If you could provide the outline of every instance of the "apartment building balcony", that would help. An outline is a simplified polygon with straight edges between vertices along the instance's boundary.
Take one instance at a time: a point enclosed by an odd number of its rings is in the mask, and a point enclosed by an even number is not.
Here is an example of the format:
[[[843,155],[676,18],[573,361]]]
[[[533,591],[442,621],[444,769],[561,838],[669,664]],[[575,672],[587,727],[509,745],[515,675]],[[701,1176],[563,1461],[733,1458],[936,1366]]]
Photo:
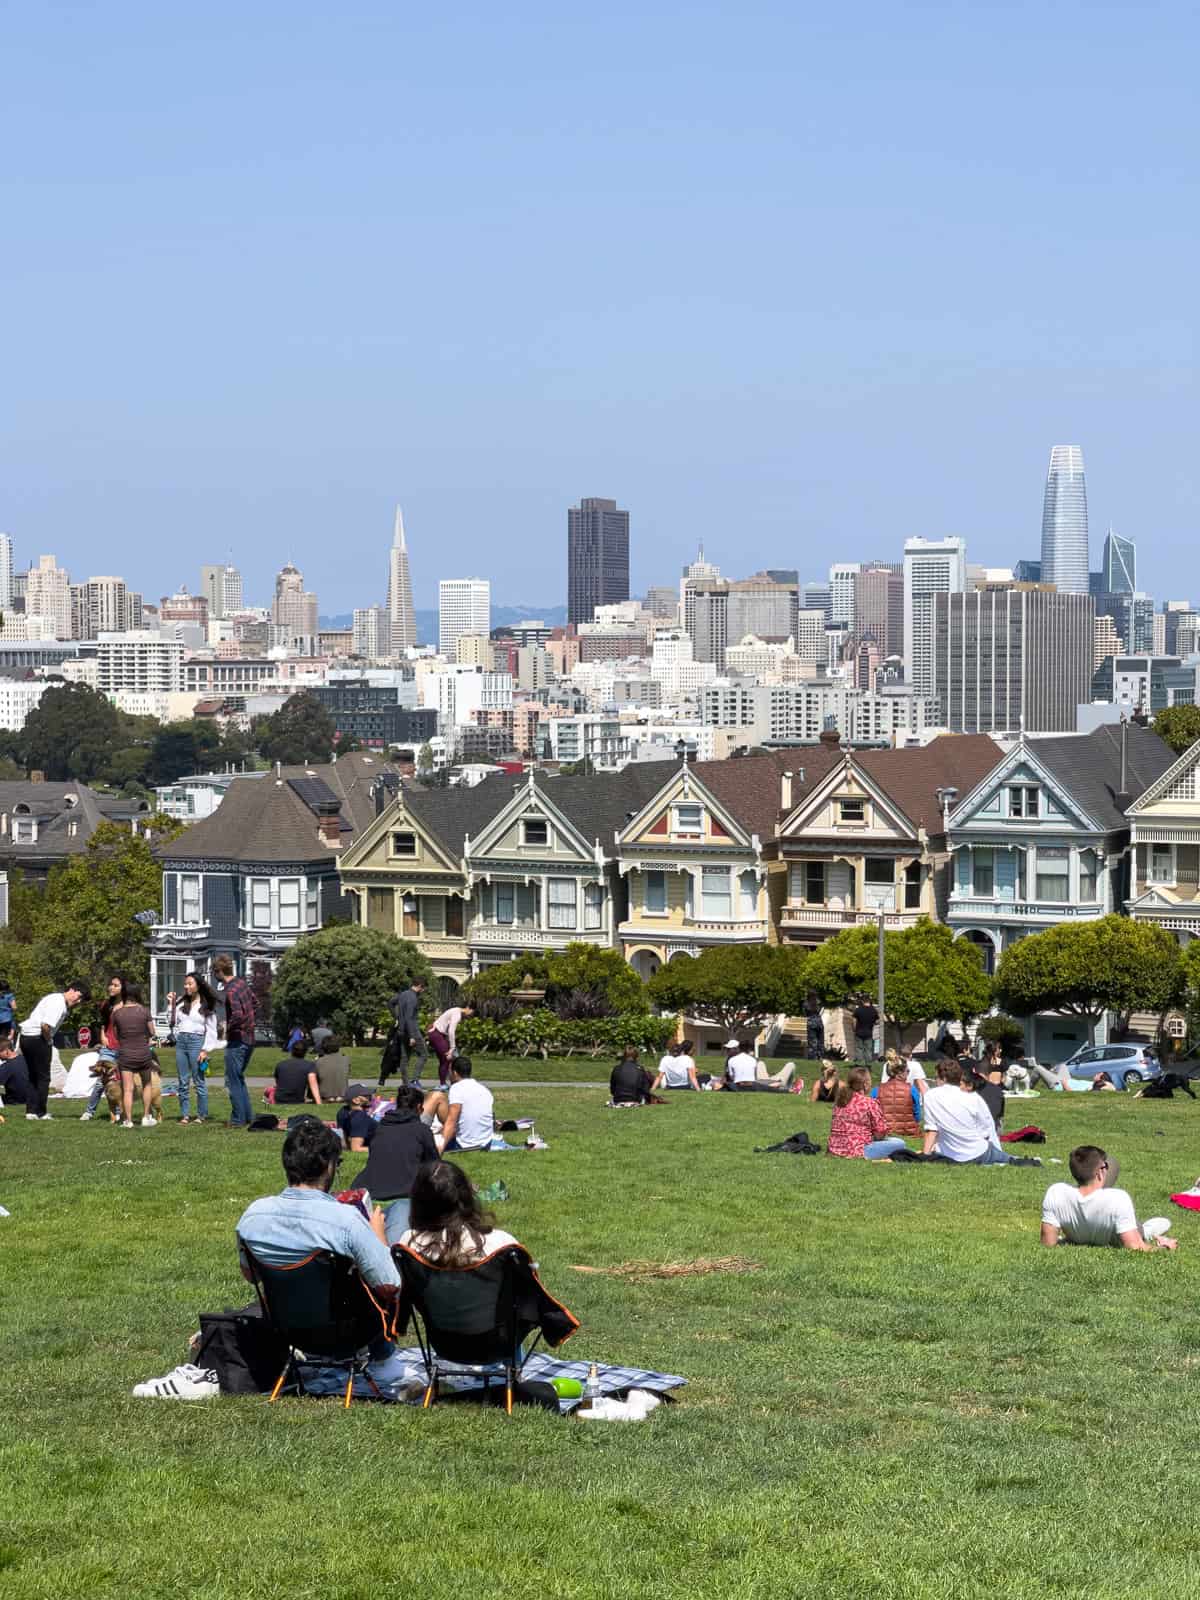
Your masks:
[[[984,923],[1011,924],[1022,922],[1055,923],[1061,921],[1095,920],[1107,914],[1104,906],[1094,901],[1078,904],[1055,900],[1005,899],[951,893],[948,903],[946,921],[953,926]]]
[[[161,953],[168,951],[173,947],[181,948],[206,942],[211,936],[211,922],[184,922],[159,922],[149,930],[149,943]]]
[[[832,934],[848,928],[865,925],[878,926],[880,912],[869,908],[834,908],[787,903],[781,908],[780,925],[784,933],[810,931]],[[885,929],[899,931],[913,927],[925,913],[917,909],[901,911],[888,911],[883,913]]]

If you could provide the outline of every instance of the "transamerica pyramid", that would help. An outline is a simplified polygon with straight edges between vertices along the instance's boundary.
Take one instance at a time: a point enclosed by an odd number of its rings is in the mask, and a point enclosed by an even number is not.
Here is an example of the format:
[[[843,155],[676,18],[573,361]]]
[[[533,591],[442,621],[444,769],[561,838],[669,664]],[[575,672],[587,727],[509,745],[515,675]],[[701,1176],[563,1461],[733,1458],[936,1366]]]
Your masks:
[[[408,649],[417,645],[417,634],[407,547],[402,512],[399,504],[396,508],[393,544],[390,552],[387,603],[389,630],[389,653],[393,656],[400,656]]]

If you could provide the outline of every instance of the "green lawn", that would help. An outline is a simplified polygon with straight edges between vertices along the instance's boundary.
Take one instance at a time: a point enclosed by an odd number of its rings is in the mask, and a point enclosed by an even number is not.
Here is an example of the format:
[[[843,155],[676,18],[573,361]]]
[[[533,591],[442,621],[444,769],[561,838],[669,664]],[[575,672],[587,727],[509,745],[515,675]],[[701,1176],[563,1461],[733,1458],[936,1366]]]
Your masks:
[[[475,1176],[503,1174],[513,1194],[499,1220],[534,1249],[548,1283],[583,1320],[569,1352],[677,1370],[692,1379],[680,1400],[641,1424],[601,1425],[451,1407],[434,1411],[253,1399],[184,1405],[133,1400],[130,1386],[179,1362],[199,1312],[245,1301],[231,1246],[234,1222],[248,1198],[281,1186],[278,1139],[205,1128],[114,1129],[58,1102],[54,1124],[26,1124],[18,1108],[0,1134],[0,1348],[7,1427],[0,1445],[0,1596],[36,1600],[185,1596],[190,1600],[383,1600],[384,1596],[720,1597],[871,1596],[1195,1597],[1200,1573],[1193,1486],[1198,1422],[1200,1226],[1179,1213],[1176,1255],[1039,1249],[1039,1194],[1065,1168],[944,1170],[753,1154],[753,1148],[802,1127],[823,1142],[829,1116],[794,1097],[679,1096],[664,1108],[608,1113],[593,1090],[500,1091],[501,1114],[535,1113],[548,1151],[465,1158]],[[1041,1097],[1027,1113],[1050,1130],[1046,1158],[1092,1138],[1117,1154],[1142,1215],[1172,1211],[1166,1197],[1200,1170],[1200,1104],[1134,1102],[1123,1096]],[[763,1264],[756,1275],[626,1283],[573,1273],[570,1265],[737,1254]]]

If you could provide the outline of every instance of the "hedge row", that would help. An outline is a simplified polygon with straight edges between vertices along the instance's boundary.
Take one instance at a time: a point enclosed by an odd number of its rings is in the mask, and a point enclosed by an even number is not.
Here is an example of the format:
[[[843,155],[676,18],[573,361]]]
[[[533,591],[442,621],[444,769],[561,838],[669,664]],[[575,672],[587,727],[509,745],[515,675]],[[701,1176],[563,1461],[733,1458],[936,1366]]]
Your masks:
[[[526,1057],[570,1056],[577,1053],[594,1058],[608,1054],[617,1054],[628,1044],[647,1051],[660,1051],[675,1033],[676,1018],[638,1014],[624,1014],[604,1019],[566,1020],[541,1007],[504,1020],[489,1020],[478,1017],[465,1019],[458,1028],[456,1043],[463,1054]]]

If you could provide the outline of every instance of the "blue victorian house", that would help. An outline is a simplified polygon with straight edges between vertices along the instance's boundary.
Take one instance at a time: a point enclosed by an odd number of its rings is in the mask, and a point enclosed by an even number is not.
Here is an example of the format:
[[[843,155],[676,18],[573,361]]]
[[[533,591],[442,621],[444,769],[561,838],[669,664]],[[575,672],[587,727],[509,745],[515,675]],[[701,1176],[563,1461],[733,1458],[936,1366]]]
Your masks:
[[[965,796],[945,793],[953,872],[946,920],[956,935],[970,940],[980,948],[987,972],[992,972],[1003,950],[1021,938],[1068,920],[1095,919],[1122,910],[1130,893],[1129,825],[1125,809],[1172,765],[1174,754],[1158,736],[1138,724],[1105,725],[1086,735],[1023,736],[1005,758]],[[1083,1020],[1054,1014],[1034,1019],[1029,1045],[1040,1061],[1061,1061],[1087,1039]]]

